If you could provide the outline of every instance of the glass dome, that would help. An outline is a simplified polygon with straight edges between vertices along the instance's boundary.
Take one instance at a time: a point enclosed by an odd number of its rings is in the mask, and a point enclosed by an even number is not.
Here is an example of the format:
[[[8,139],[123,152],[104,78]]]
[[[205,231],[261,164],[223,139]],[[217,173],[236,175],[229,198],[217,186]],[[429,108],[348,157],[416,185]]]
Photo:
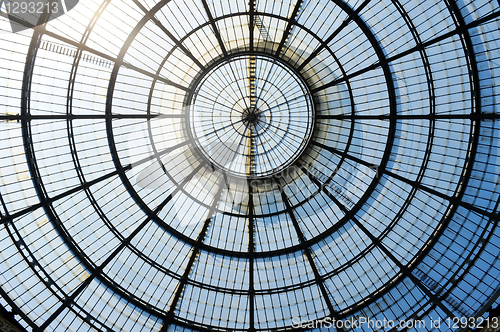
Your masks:
[[[27,17],[12,12],[17,0],[4,0],[1,6],[0,31],[0,132],[0,304],[28,330],[37,331],[415,331],[467,331],[464,326],[452,326],[446,318],[487,318],[489,309],[498,306],[500,291],[500,149],[500,114],[496,100],[500,70],[500,7],[498,1],[446,0],[320,0],[276,1],[188,0],[56,1],[66,13],[57,15],[47,10]]]

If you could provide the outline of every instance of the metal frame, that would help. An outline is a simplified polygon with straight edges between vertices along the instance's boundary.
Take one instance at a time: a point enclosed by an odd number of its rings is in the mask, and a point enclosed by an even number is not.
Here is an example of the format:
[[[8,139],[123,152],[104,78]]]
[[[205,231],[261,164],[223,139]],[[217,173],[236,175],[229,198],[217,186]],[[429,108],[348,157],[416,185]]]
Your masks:
[[[209,227],[213,218],[213,214],[215,213],[215,209],[219,202],[222,193],[224,180],[220,179],[218,186],[218,190],[215,196],[211,207],[208,213],[207,219],[204,221],[204,225],[197,238],[196,244],[193,248],[188,262],[179,284],[177,288],[173,299],[168,312],[167,313],[164,318],[164,323],[161,332],[166,332],[168,328],[172,323],[177,306],[183,291],[186,285],[195,261],[198,256],[200,250],[201,244],[204,240],[206,236]]]
[[[121,165],[113,138],[112,119],[141,118],[148,120],[157,117],[149,113],[144,115],[117,115],[112,113],[113,90],[119,67],[123,66],[153,78],[154,82],[160,81],[178,88],[190,94],[193,89],[172,82],[161,77],[158,72],[154,74],[123,62],[123,58],[134,37],[147,20],[151,20],[160,27],[189,58],[203,71],[209,70],[210,66],[203,66],[183,45],[183,40],[177,40],[153,15],[169,0],[164,0],[148,11],[136,0],[132,0],[146,14],[134,30],[116,59],[85,46],[85,39],[78,43],[48,31],[43,27],[35,27],[27,58],[23,81],[21,115],[0,115],[0,120],[16,120],[21,122],[25,151],[34,186],[40,199],[39,203],[12,214],[5,208],[6,214],[0,221],[10,233],[18,232],[13,223],[16,219],[40,208],[44,209],[54,227],[70,248],[72,253],[92,272],[90,277],[65,298],[60,298],[62,304],[42,326],[38,327],[9,300],[10,305],[37,331],[45,329],[96,277],[133,304],[154,315],[159,313],[116,287],[101,275],[105,266],[111,262],[150,221],[160,222],[156,215],[172,198],[173,193],[153,211],[144,204],[125,175],[134,165]],[[359,116],[354,114],[354,100],[351,92],[352,115],[317,115],[317,119],[359,120],[366,119],[388,120],[391,124],[387,147],[379,167],[382,173],[412,186],[414,192],[419,189],[450,202],[450,213],[441,222],[445,227],[459,206],[489,218],[494,225],[489,232],[485,228],[483,235],[488,239],[499,220],[499,214],[482,209],[461,200],[474,165],[474,156],[477,149],[481,121],[487,119],[500,119],[500,114],[482,114],[479,81],[474,51],[468,30],[499,17],[499,11],[466,24],[454,1],[445,0],[455,21],[456,29],[425,42],[420,41],[408,18],[407,23],[418,42],[417,46],[392,57],[386,57],[369,28],[357,15],[371,0],[366,0],[354,11],[339,0],[334,2],[349,14],[347,20],[320,45],[295,71],[299,73],[349,22],[354,21],[365,33],[379,57],[379,62],[350,74],[344,73],[343,77],[312,90],[313,94],[342,82],[349,83],[350,79],[379,67],[383,68],[390,97],[390,115]],[[470,119],[472,124],[469,161],[462,177],[461,190],[451,197],[415,181],[409,180],[385,168],[391,152],[396,122],[405,119],[424,119],[433,122],[440,119]],[[397,115],[395,89],[393,84],[390,63],[418,51],[425,63],[427,56],[425,52],[427,47],[459,34],[466,51],[466,58],[469,63],[473,104],[471,114],[435,114],[433,104],[428,115]],[[84,190],[98,212],[98,205],[89,189],[94,185],[118,175],[130,194],[148,216],[100,266],[94,266],[68,234],[52,205],[56,201]],[[37,48],[44,33],[77,48],[80,54],[74,62],[68,89],[67,115],[33,115],[29,114],[30,88]],[[324,276],[320,275],[310,252],[310,246],[333,232],[334,228],[314,239],[305,239],[286,194],[281,190],[282,198],[300,241],[298,246],[263,254],[254,252],[254,209],[252,192],[249,204],[248,253],[236,253],[206,246],[203,242],[212,217],[206,219],[199,237],[194,241],[167,227],[168,231],[193,247],[188,265],[182,276],[169,311],[165,314],[163,332],[171,324],[187,326],[175,316],[175,310],[184,288],[190,282],[189,276],[198,252],[203,249],[225,255],[249,257],[251,285],[248,291],[250,302],[250,331],[255,331],[254,302],[255,291],[253,279],[254,257],[269,257],[299,250],[305,253],[313,271],[315,280],[333,317],[339,319],[348,313],[340,315],[333,307],[323,282]],[[38,169],[31,136],[30,122],[38,120],[67,120],[70,145],[74,154],[74,163],[81,181],[81,185],[49,198]],[[72,94],[76,70],[82,51],[90,52],[115,63],[108,90],[106,115],[77,115],[71,113]],[[109,144],[116,170],[91,181],[86,180],[78,161],[76,145],[73,139],[72,123],[73,119],[102,119],[106,121]],[[438,306],[449,315],[454,315],[441,302],[451,289],[441,296],[435,296],[413,273],[414,269],[433,245],[429,245],[412,267],[404,266],[354,216],[358,208],[364,204],[379,181],[374,181],[367,192],[353,210],[348,210],[316,179],[309,172],[305,171],[309,178],[335,202],[358,227],[396,264],[403,274],[413,282]],[[279,58],[293,25],[298,25],[296,17],[302,1],[298,0],[290,18],[280,18],[288,22],[275,56]],[[224,57],[229,57],[216,23],[220,18],[213,18],[206,0],[202,0],[209,20]],[[374,166],[348,154],[348,149],[340,151],[313,141],[310,143],[337,154],[343,159],[349,159],[363,165]],[[249,7],[250,23],[250,54],[254,54],[253,32],[255,12],[252,0]],[[362,305],[353,307],[349,311],[361,309],[382,296],[385,292],[381,292]],[[444,228],[435,233],[429,243],[437,242]],[[218,200],[214,200],[209,214],[216,212]],[[484,246],[479,242],[476,247],[482,246],[471,260],[476,260]],[[163,152],[158,152],[142,162],[158,158]],[[429,91],[433,92],[431,76],[428,72]],[[19,251],[28,260],[25,252],[19,248],[22,243],[15,243]],[[222,193],[223,185],[219,184],[218,197]],[[43,275],[48,277],[47,288],[53,283],[48,275]],[[464,274],[453,281],[455,287]],[[393,1],[405,18],[404,10]],[[8,301],[6,294],[0,288],[0,294]],[[34,267],[35,262],[31,269],[43,280]],[[279,179],[275,179],[278,187],[282,189]],[[424,164],[420,171],[419,180],[425,168]],[[189,178],[174,191],[179,191]],[[227,17],[243,15],[238,12]],[[172,114],[172,118],[185,117]],[[350,140],[354,137],[352,126]],[[203,167],[202,162],[195,171]],[[414,195],[409,195],[408,203]],[[28,250],[27,255],[34,257]]]
[[[296,21],[297,15],[303,2],[303,0],[297,0],[296,4],[295,2],[294,8],[288,20],[287,25],[283,33],[282,38],[279,44],[275,54],[278,56],[280,55],[287,39],[291,31],[292,27],[292,26],[296,24]]]
[[[241,51],[232,51],[226,58],[224,58],[214,61],[207,66],[205,71],[200,72],[198,76],[193,81],[189,88],[190,92],[186,94],[184,100],[187,110],[185,115],[186,121],[185,129],[189,142],[194,142],[194,149],[204,161],[212,165],[212,161],[207,157],[204,154],[199,146],[198,140],[193,133],[190,123],[190,111],[189,107],[193,102],[193,98],[195,98],[197,88],[210,72],[220,66],[230,63],[232,59],[246,56],[251,57],[268,57],[274,60],[274,64],[279,61],[279,66],[285,68],[295,75],[299,79],[302,84],[301,88],[305,89],[304,93],[309,93],[310,88],[303,76],[288,63],[284,61],[280,61],[276,56],[265,52],[258,51],[250,52],[245,50]],[[307,147],[314,134],[315,111],[313,98],[309,98],[305,97],[306,101],[311,108],[312,117],[311,122],[311,132],[304,144],[299,147],[303,152],[294,157],[284,169],[288,168],[293,165],[294,161],[298,160]],[[265,180],[272,179],[273,174],[283,170],[281,169],[274,169],[272,174],[259,176],[258,179]],[[203,205],[203,203],[186,193],[192,199]],[[229,173],[228,176],[238,178],[238,175]],[[221,130],[230,126],[230,123],[226,126],[216,130]],[[247,176],[254,177],[254,175],[247,174]],[[251,137],[258,137],[251,134]]]
[[[288,199],[282,186],[280,182],[279,178],[274,178],[275,182],[278,186],[279,190],[281,193],[282,199],[285,204],[287,211],[287,213],[290,217],[302,248],[302,251],[306,256],[310,266],[313,272],[316,283],[320,290],[324,300],[330,312],[330,316],[336,320],[339,318],[338,311],[334,309],[333,304],[329,296],[329,293],[326,288],[324,284],[323,279],[319,272],[315,262],[312,255],[310,247],[305,244],[305,237],[295,216],[292,209]],[[344,330],[342,329],[337,329],[339,332]]]

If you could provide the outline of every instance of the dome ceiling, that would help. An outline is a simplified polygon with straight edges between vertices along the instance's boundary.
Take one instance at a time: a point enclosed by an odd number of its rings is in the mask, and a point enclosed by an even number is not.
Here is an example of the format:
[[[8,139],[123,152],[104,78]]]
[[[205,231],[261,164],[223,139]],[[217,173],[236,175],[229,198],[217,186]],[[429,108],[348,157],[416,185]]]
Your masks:
[[[496,102],[500,72],[499,3],[492,1],[301,0],[297,1],[166,0],[157,2],[146,0],[105,1],[87,0],[72,4],[69,12],[54,19],[46,12],[39,15],[36,28],[20,15],[7,15],[6,0],[2,6],[0,59],[1,90],[0,139],[0,304],[17,315],[22,325],[34,331],[252,331],[317,330],[324,320],[353,321],[362,317],[399,322],[415,319],[428,323],[424,330],[432,330],[429,319],[482,316],[497,303],[500,290],[499,244],[500,115]]]

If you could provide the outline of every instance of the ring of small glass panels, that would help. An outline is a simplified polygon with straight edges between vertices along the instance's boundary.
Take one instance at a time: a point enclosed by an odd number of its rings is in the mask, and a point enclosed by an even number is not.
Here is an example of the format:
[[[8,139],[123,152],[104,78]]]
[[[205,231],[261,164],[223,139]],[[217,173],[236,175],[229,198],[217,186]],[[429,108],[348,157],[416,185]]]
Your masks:
[[[255,54],[219,60],[211,69],[206,71],[194,89],[195,93],[188,102],[189,134],[197,148],[209,162],[228,175],[249,178],[270,177],[286,169],[302,154],[310,139],[314,123],[313,103],[308,90],[302,79],[277,58]]]
[[[328,22],[322,37],[299,22],[291,26],[288,19],[275,14],[257,13],[262,26],[286,27],[289,37],[277,42],[260,28],[250,53],[248,44],[222,42],[211,33],[229,20],[248,17],[248,13],[238,13],[225,18],[205,19],[205,23],[185,32],[183,27],[166,27],[171,36],[165,38],[158,23],[151,20],[154,15],[165,15],[164,8],[175,5],[174,1],[158,3],[133,30],[119,54],[109,83],[107,114],[129,114],[130,102],[146,106],[151,119],[140,121],[106,118],[107,132],[113,159],[123,184],[135,201],[149,217],[130,236],[141,235],[141,239],[127,240],[134,253],[183,284],[178,288],[195,285],[213,291],[254,296],[272,293],[284,293],[297,288],[309,289],[318,283],[335,298],[335,303],[319,291],[316,304],[324,307],[314,317],[333,315],[332,307],[341,318],[376,299],[372,294],[383,294],[383,290],[403,276],[399,265],[417,261],[426,251],[419,252],[433,237],[433,233],[448,210],[448,201],[429,197],[427,201],[417,200],[415,183],[421,180],[429,162],[435,120],[428,117],[429,105],[412,107],[395,101],[411,93],[424,93],[406,84],[403,64],[394,59],[391,69],[377,40],[365,22],[343,2],[330,0],[326,6],[339,6],[343,11],[337,16],[347,24]],[[246,62],[238,68],[251,68],[250,61],[254,55],[263,67],[256,67],[265,76],[266,68],[281,66],[300,88],[297,97],[306,106],[305,133],[286,162],[260,171],[268,177],[249,183],[248,178],[230,177],[223,170],[233,159],[221,161],[217,167],[207,161],[225,142],[224,137],[208,148],[196,133],[204,124],[204,117],[210,115],[209,126],[216,128],[216,109],[201,107],[200,122],[190,113],[203,99],[225,98],[203,89],[205,83],[197,84],[213,63],[229,67],[237,61]],[[230,266],[240,278],[220,285],[220,279],[210,275],[181,278],[183,272],[170,272],[167,262],[173,259],[169,253],[151,251],[172,240],[166,233],[190,245],[200,270],[207,261],[219,267]],[[238,110],[239,121],[258,133],[274,120],[275,113],[262,114],[260,109],[273,107],[266,98],[259,98],[258,86],[254,107],[251,101],[251,79],[246,87],[231,86],[232,91],[248,97],[248,105],[235,107],[239,98],[229,108]],[[116,90],[129,91],[131,64],[137,63],[136,54],[143,55],[145,48],[149,56],[162,58],[153,81],[136,79],[134,101],[116,98]],[[416,221],[412,232],[416,240],[396,228],[413,226],[401,220],[416,200],[421,214],[425,204],[440,205],[429,218]],[[159,300],[156,304],[136,297],[133,284],[119,286],[111,282],[112,287],[144,310],[157,314],[166,310]],[[291,276],[293,283],[265,272],[273,258],[282,269],[295,264],[296,270]],[[451,173],[464,176],[466,161],[471,158],[468,135],[463,141],[463,151]],[[405,146],[398,152],[391,151],[402,135],[411,136],[419,156],[405,155]],[[429,61],[424,51],[414,51],[405,65],[425,68],[430,71]],[[261,287],[250,293],[248,277],[243,277],[250,260]],[[354,277],[380,269],[377,281],[353,283]],[[202,328],[210,326],[183,312],[183,317],[174,313],[178,320]],[[392,249],[400,262],[394,261],[379,248],[381,243]],[[386,192],[383,185],[390,183],[400,188],[399,196]],[[422,123],[397,119],[396,112],[402,112]],[[346,73],[370,66],[374,68],[350,77]],[[275,318],[277,327],[289,325],[290,321]],[[289,104],[294,97],[272,95],[276,102],[283,97]],[[112,271],[104,268],[103,278],[113,279]],[[447,192],[453,193],[458,185],[453,180]],[[469,135],[469,125],[462,125],[460,132]],[[145,227],[151,219],[161,228]],[[433,98],[432,86],[423,98]],[[142,244],[144,237],[159,243]],[[245,169],[238,172],[251,175],[255,171]],[[405,240],[406,253],[397,243]],[[454,50],[466,59],[463,48]],[[189,251],[176,252],[171,248],[172,253],[181,256]],[[228,82],[245,82],[243,77]],[[148,40],[153,36],[160,39],[153,43]],[[427,85],[433,84],[427,71]],[[386,210],[386,217],[374,214]],[[371,204],[380,207],[377,211],[371,210]],[[228,69],[228,77],[237,73]],[[228,120],[236,133],[240,131]],[[87,256],[84,249],[78,256]],[[399,77],[393,74],[397,66]]]

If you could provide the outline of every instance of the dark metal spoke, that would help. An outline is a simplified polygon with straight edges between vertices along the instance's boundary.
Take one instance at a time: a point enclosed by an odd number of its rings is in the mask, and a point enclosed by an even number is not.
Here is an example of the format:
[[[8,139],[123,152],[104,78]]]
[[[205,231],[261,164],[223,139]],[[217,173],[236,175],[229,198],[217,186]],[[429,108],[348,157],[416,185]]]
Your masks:
[[[249,0],[249,46],[250,52],[254,52],[254,39],[255,19],[255,8],[256,0]]]
[[[401,272],[409,278],[417,287],[425,293],[427,297],[450,317],[454,317],[453,313],[445,306],[439,298],[435,295],[415,276],[412,273],[408,268],[408,267],[402,264],[387,247],[382,244],[380,240],[373,235],[358,219],[354,217],[351,219],[354,223],[365,235],[369,237],[373,244],[378,248],[399,268]]]
[[[46,30],[44,26],[38,26],[34,27],[28,26],[31,28],[41,34],[47,35],[51,37],[59,40],[69,45],[73,46],[82,51],[88,52],[115,63],[149,77],[187,92],[191,90],[189,88],[162,77],[158,74],[152,73],[148,71],[128,63],[121,61],[114,57],[89,47],[84,44],[75,41],[71,39],[65,37],[53,32]],[[11,19],[17,23],[24,25],[26,24],[22,21],[20,19],[18,23],[14,17],[8,17],[6,18]],[[2,12],[1,15],[5,17],[8,15]]]
[[[201,0],[202,3],[204,8],[207,15],[213,31],[219,44],[219,45],[224,56],[227,57],[228,54],[223,41],[221,37],[220,32],[210,10],[210,9],[206,0]]]
[[[382,172],[400,181],[407,183],[416,188],[427,192],[433,195],[444,199],[449,201],[453,204],[457,204],[462,206],[470,210],[494,219],[498,219],[498,215],[484,210],[477,207],[469,203],[460,200],[455,197],[451,197],[436,190],[428,187],[418,182],[413,181],[386,169],[383,169]],[[338,155],[343,156],[362,165],[372,168],[377,168],[377,165],[372,164],[354,156],[348,154],[336,149],[317,142],[312,141],[312,144],[318,146]]]
[[[324,192],[327,197],[335,203],[356,226],[366,235],[369,237],[373,244],[377,247],[398,266],[401,272],[411,279],[414,284],[418,287],[436,304],[451,317],[454,317],[451,313],[441,302],[436,296],[432,294],[428,288],[424,286],[420,280],[412,274],[408,267],[403,265],[381,242],[380,239],[377,238],[370,232],[366,228],[354,215],[354,212],[346,208],[344,204],[339,201],[328,189],[325,185],[320,183],[306,168],[301,166],[300,169],[306,173],[313,183],[314,183]]]
[[[204,134],[204,137],[209,136],[215,134],[220,131],[223,130],[228,129],[226,128],[232,127],[232,126],[243,122],[243,119],[241,119],[233,123],[231,123],[220,128],[214,130],[208,133]]]
[[[174,44],[186,54],[200,69],[205,70],[205,66],[183,45],[161,22],[153,15],[137,0],[132,0],[145,14],[148,17],[174,42]]]
[[[291,16],[283,33],[283,35],[278,47],[276,51],[276,56],[279,56],[288,38],[293,25],[296,23],[297,15],[300,9],[303,2],[303,0],[297,0],[297,1],[293,10],[291,14]]]
[[[0,224],[2,224],[13,220],[26,214],[34,211],[42,207],[46,207],[57,201],[61,199],[69,196],[78,192],[89,188],[94,185],[113,177],[118,175],[123,172],[126,172],[137,166],[154,159],[160,156],[173,151],[178,148],[182,147],[188,143],[188,140],[173,147],[164,150],[158,153],[158,155],[153,155],[144,158],[137,162],[125,166],[120,170],[116,170],[114,171],[99,177],[91,181],[86,182],[80,185],[55,196],[51,198],[48,198],[40,202],[17,212],[5,216],[0,220]]]
[[[397,114],[393,115],[387,114],[372,115],[366,114],[339,114],[323,115],[319,114],[315,116],[318,119],[351,120],[389,120],[394,119],[399,120],[399,119],[403,120],[408,119],[437,120],[468,119],[473,120],[488,119],[500,119],[500,114],[496,113],[476,113],[460,114],[448,113],[446,114]]]
[[[310,247],[306,244],[307,242],[298,222],[294,214],[293,209],[283,188],[280,182],[279,178],[274,177],[273,179],[277,185],[286,208],[287,212],[291,219],[295,230],[299,240],[302,250],[306,256],[310,266],[315,278],[316,283],[320,290],[324,300],[330,312],[331,318],[338,319],[338,313],[334,308],[328,292],[324,283],[323,279],[320,274],[312,256]]]
[[[401,272],[405,275],[437,305],[442,310],[450,317],[454,316],[451,312],[440,300],[436,295],[432,294],[430,290],[416,277],[412,274],[408,267],[402,264],[387,247],[382,244],[379,238],[376,238],[354,215],[350,218],[356,226],[369,238],[374,245],[378,248],[398,267]],[[331,199],[343,210],[347,213],[347,210],[343,204],[337,200],[330,192],[327,196]]]
[[[426,186],[418,182],[410,180],[405,177],[388,170],[384,168],[383,173],[400,181],[410,185],[418,189],[448,201],[452,204],[461,206],[469,210],[485,216],[491,219],[495,220],[499,220],[499,215],[482,209],[472,204],[465,202],[454,196],[449,196],[439,191]]]
[[[426,48],[458,34],[462,34],[469,29],[476,27],[495,18],[500,17],[500,11],[485,16],[464,26],[460,26],[449,32],[423,43],[417,45],[409,49],[391,57],[382,60],[348,75],[337,79],[312,90],[313,94],[346,81],[380,67]]]
[[[132,239],[140,233],[144,228],[172,199],[177,192],[186,184],[187,184],[203,165],[201,163],[196,169],[192,171],[190,175],[185,178],[180,185],[175,188],[173,192],[164,199],[155,209],[152,214],[148,215],[142,223],[126,238],[119,245],[98,267],[94,269],[89,277],[83,282],[78,287],[70,296],[65,299],[61,305],[44,323],[41,327],[43,331],[65,308],[69,307],[79,294],[84,291],[87,286],[96,278],[97,278],[102,274],[104,269],[125,247],[129,245]]]
[[[255,249],[255,233],[254,211],[253,190],[251,178],[247,180],[249,193],[248,200],[248,230],[249,242],[248,249],[249,271],[249,311],[250,309],[249,318],[249,324],[250,326],[249,331],[255,331],[255,292],[254,269],[255,259],[254,255]]]
[[[187,115],[183,114],[114,114],[72,114],[74,113],[57,114],[51,113],[53,114],[36,114],[14,115],[0,115],[0,120],[9,121],[20,121],[43,120],[62,120],[95,119],[144,119],[149,120],[157,118],[167,118],[171,119],[176,118],[183,118]]]
[[[323,144],[315,141],[312,141],[311,143],[328,151],[356,162],[360,164],[368,167],[371,168],[377,167],[377,165],[372,164],[354,156],[350,155],[346,152],[343,152],[337,149]]]
[[[177,288],[169,309],[164,319],[164,322],[160,332],[166,332],[171,323],[174,317],[177,306],[188,280],[196,259],[201,248],[201,246],[204,241],[209,227],[213,220],[213,216],[217,207],[219,203],[222,192],[224,188],[224,178],[222,174],[218,184],[218,189],[208,213],[207,219],[204,222],[204,224],[197,238],[196,243],[192,250],[189,260],[186,267],[179,284]]]
[[[295,97],[284,102],[270,107],[271,108],[266,108],[260,111],[259,113],[261,113],[272,110],[276,108],[278,108],[284,105],[289,104],[289,103],[299,99],[303,99],[304,97],[304,95],[299,95],[301,96]]]
[[[312,52],[308,58],[301,63],[297,69],[297,71],[300,71],[311,61],[324,49],[329,46],[328,45],[346,26],[353,20],[353,16],[358,14],[371,0],[365,0],[356,10],[353,15],[349,15],[349,17],[344,21],[342,23],[332,34],[323,41],[319,47]]]

